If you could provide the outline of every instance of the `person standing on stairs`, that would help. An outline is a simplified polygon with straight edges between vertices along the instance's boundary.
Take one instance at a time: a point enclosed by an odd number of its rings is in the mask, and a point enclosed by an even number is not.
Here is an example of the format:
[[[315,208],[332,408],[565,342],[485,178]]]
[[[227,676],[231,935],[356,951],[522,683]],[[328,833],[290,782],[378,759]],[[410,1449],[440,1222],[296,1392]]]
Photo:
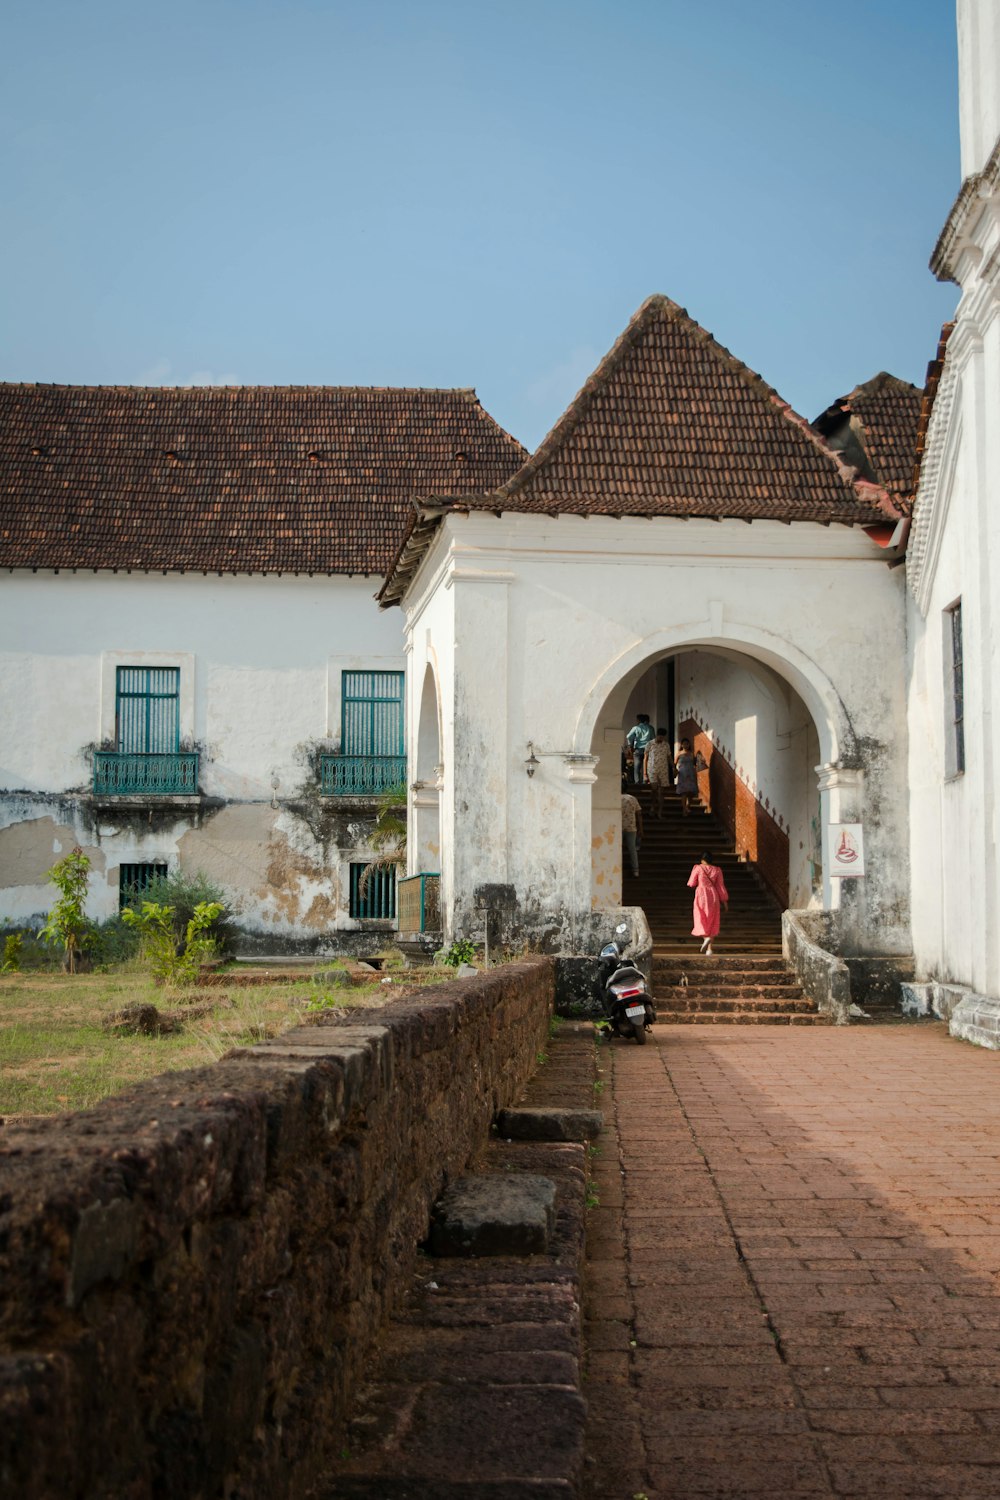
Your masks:
[[[681,739],[675,762],[676,770],[676,791],[681,799],[683,816],[687,816],[690,811],[690,800],[698,795],[699,791],[697,777],[698,772],[708,767],[700,751],[696,755],[692,753],[691,744],[688,739]]]
[[[634,783],[641,784],[646,780],[645,771],[645,759],[647,748],[654,739],[654,733],[648,714],[638,714],[636,724],[628,731],[626,739],[633,752],[633,767]]]
[[[664,787],[673,787],[674,775],[674,764],[666,729],[661,727],[657,729],[655,738],[646,752],[646,773],[650,785],[656,789],[656,819],[662,819]]]
[[[634,877],[638,877],[638,851],[641,844],[643,829],[641,805],[635,796],[626,792],[621,799],[622,836],[625,850],[629,857],[631,872]]]
[[[703,853],[699,861],[693,868],[687,885],[695,890],[693,905],[693,936],[702,937],[701,953],[712,955],[712,938],[718,935],[720,927],[720,908],[728,909],[728,895],[721,869],[713,865],[707,853]]]

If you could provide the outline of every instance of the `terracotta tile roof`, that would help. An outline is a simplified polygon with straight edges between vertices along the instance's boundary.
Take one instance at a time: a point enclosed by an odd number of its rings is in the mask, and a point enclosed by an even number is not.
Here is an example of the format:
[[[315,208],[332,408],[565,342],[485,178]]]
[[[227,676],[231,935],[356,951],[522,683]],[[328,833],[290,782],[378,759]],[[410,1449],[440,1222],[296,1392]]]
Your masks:
[[[383,574],[404,535],[414,499],[500,485],[523,463],[526,451],[488,416],[471,390],[262,387],[196,388],[82,387],[0,384],[0,567]]]
[[[764,519],[870,524],[898,514],[880,487],[859,480],[770,386],[721,346],[679,306],[663,296],[653,296],[642,307],[542,445],[513,478],[486,496],[453,497],[457,508],[588,514]]]
[[[908,511],[923,393],[920,388],[883,371],[835,402],[815,420],[814,427],[845,460],[856,464],[863,475],[881,485],[899,503],[901,510]]]

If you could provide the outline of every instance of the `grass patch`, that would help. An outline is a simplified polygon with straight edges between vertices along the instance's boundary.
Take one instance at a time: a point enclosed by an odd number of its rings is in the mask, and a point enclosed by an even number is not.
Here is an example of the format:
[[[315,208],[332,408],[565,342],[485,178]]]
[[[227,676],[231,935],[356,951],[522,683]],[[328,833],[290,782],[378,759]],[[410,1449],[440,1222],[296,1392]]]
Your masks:
[[[300,1024],[321,1020],[326,1008],[351,1009],[377,1006],[399,994],[402,986],[382,985],[377,978],[362,987],[326,987],[307,971],[300,982],[244,987],[238,985],[182,990],[159,988],[133,963],[108,972],[74,976],[36,971],[0,977],[0,1116],[46,1115],[88,1107],[144,1079],[175,1070],[203,1066],[217,1060],[234,1046],[254,1044]],[[160,1037],[117,1035],[103,1029],[104,1018],[128,1004],[151,1004],[180,1018],[181,1031]],[[451,969],[442,973],[424,969],[406,974],[407,987],[454,978]],[[188,1008],[193,1012],[189,1023],[183,1019]]]

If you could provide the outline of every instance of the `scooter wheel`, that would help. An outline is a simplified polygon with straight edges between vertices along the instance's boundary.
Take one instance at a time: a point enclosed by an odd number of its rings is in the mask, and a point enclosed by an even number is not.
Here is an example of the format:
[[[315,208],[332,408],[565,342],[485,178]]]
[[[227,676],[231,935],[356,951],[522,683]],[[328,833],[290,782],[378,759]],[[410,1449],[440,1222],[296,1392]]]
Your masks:
[[[646,1040],[645,1024],[636,1022],[638,1023],[633,1023],[633,1035],[637,1044],[644,1045]]]

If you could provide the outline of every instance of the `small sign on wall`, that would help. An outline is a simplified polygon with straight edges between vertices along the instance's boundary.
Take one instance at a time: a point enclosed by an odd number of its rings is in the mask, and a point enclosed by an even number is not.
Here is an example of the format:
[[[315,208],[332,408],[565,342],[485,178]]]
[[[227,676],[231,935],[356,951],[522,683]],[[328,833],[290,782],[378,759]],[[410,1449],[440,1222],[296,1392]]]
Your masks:
[[[831,876],[839,878],[856,878],[865,875],[862,825],[858,823],[839,823],[829,825]]]

